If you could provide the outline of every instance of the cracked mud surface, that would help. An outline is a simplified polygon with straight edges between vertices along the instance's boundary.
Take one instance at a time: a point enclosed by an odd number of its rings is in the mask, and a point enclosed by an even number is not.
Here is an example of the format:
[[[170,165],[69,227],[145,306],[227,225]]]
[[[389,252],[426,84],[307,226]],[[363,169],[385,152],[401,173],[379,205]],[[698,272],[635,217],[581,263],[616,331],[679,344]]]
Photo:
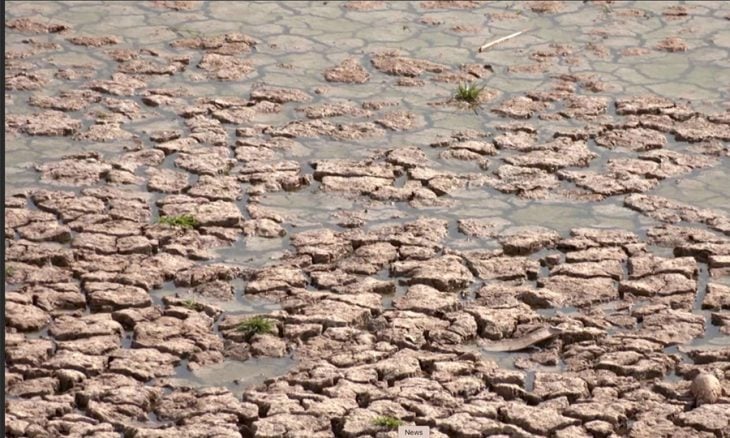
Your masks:
[[[383,417],[430,427],[431,437],[536,436],[575,437],[730,437],[730,201],[725,188],[730,184],[730,84],[727,77],[730,9],[723,3],[550,2],[486,3],[472,1],[260,3],[153,1],[113,3],[15,2],[6,5],[5,418],[6,436],[141,437],[396,437],[381,421]],[[470,81],[486,86],[474,108],[453,99],[457,84]],[[483,43],[527,28],[525,34],[478,53]]]

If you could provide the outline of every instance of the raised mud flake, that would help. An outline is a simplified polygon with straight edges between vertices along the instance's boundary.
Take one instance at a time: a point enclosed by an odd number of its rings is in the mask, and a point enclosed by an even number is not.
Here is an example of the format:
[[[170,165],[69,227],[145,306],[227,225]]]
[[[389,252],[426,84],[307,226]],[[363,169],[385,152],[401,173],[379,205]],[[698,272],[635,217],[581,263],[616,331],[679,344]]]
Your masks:
[[[257,42],[254,38],[244,34],[236,32],[232,32],[224,35],[220,35],[209,37],[202,37],[177,40],[169,44],[174,48],[183,48],[204,50],[208,53],[223,55],[233,55],[250,52],[256,46]]]
[[[317,120],[296,120],[279,127],[268,127],[263,132],[274,137],[282,136],[291,138],[300,137],[313,137],[326,136],[334,139],[345,140],[356,140],[368,138],[379,137],[385,135],[386,131],[374,122],[334,123],[327,120],[315,119]]]
[[[562,250],[567,250],[572,251],[590,248],[605,247],[614,247],[619,246],[627,248],[627,246],[640,243],[639,236],[633,232],[621,229],[580,228],[572,228],[570,232],[571,237],[561,240],[557,246]]]
[[[389,163],[374,163],[370,161],[361,161],[342,159],[333,159],[329,160],[318,160],[311,163],[314,168],[314,178],[320,180],[326,176],[358,177],[364,176],[380,178],[392,180],[400,174],[399,169]]]
[[[629,275],[631,279],[641,278],[649,275],[653,275],[669,273],[676,273],[681,274],[688,278],[695,278],[698,270],[696,261],[692,257],[662,258],[649,254],[645,255],[634,256],[629,259],[628,268]]]
[[[40,89],[50,81],[46,74],[27,71],[12,72],[8,71],[5,76],[5,85],[8,90],[17,90],[21,91],[28,90],[35,90]]]
[[[228,282],[241,275],[242,273],[239,267],[229,265],[216,263],[217,264],[199,265],[191,264],[187,267],[176,272],[174,276],[174,284],[178,287],[194,287],[218,280]]]
[[[580,420],[573,418],[567,417],[550,408],[531,407],[520,403],[510,402],[499,410],[500,415],[504,416],[505,420],[533,433],[544,435],[549,435],[557,430],[570,426],[580,424]]]
[[[621,281],[619,288],[619,292],[623,294],[628,293],[641,296],[669,295],[687,293],[695,293],[697,288],[696,281],[688,278],[681,274],[671,273],[652,275],[636,280],[627,280]]]
[[[613,173],[602,174],[592,171],[573,171],[564,169],[557,172],[558,177],[572,182],[578,187],[591,191],[599,195],[606,196],[611,196],[629,193],[644,192],[653,188],[658,184],[658,180],[654,179],[647,179],[632,174],[624,175]]]
[[[588,96],[572,96],[567,99],[566,107],[559,113],[563,116],[568,118],[585,119],[593,119],[607,112],[608,104],[608,99],[602,97]]]
[[[62,112],[56,111],[44,111],[46,112],[36,113],[29,115],[8,115],[6,122],[6,126],[32,136],[67,136],[72,135],[78,131],[81,127],[81,121],[70,117]]]
[[[226,174],[235,164],[235,160],[229,157],[230,152],[228,148],[218,147],[214,148],[208,147],[202,147],[186,152],[181,152],[175,161],[175,165],[190,172],[202,175],[215,175]]]
[[[49,266],[40,267],[23,263],[13,262],[7,262],[9,275],[6,275],[6,281],[10,284],[28,283],[29,284],[43,284],[65,282],[71,281],[72,273],[67,269],[56,267],[51,265]]]
[[[146,307],[152,304],[149,294],[143,289],[138,287],[113,283],[95,282],[85,282],[84,289],[87,294],[90,308],[94,311],[113,311],[131,307]]]
[[[650,195],[637,195],[628,196],[624,200],[624,205],[629,208],[663,222],[674,223],[682,221],[705,224],[712,228],[727,234],[730,230],[728,225],[729,219],[721,213],[708,209],[702,209],[689,205],[658,196]]]
[[[666,345],[682,344],[688,342],[697,337],[702,336],[705,332],[705,321],[703,316],[682,310],[665,309],[664,310],[652,313],[643,317],[643,325],[638,335],[647,339],[658,341]]]
[[[13,433],[17,436],[27,436],[31,434],[43,435],[48,433],[48,427],[49,420],[69,414],[73,412],[75,407],[73,402],[73,398],[52,396],[47,396],[43,398],[37,397],[30,399],[14,399],[8,400],[6,407],[6,414],[7,428],[9,433]]]
[[[541,267],[538,261],[524,257],[507,257],[500,254],[481,254],[477,252],[464,255],[470,268],[476,271],[477,275],[484,280],[511,280],[525,278],[534,278]]]
[[[499,149],[503,149],[521,151],[526,151],[524,152],[545,148],[545,145],[536,145],[536,139],[534,133],[519,130],[515,131],[509,131],[494,138],[494,146]]]
[[[462,264],[460,257],[448,255],[422,262],[414,262],[408,261],[396,262],[391,265],[391,275],[404,276],[409,278],[409,284],[424,284],[435,288],[442,291],[454,291],[462,289],[468,286],[473,281],[473,276],[467,267]]]
[[[396,52],[387,52],[372,55],[371,60],[372,65],[379,71],[390,75],[410,77],[417,77],[425,72],[438,73],[442,73],[449,70],[448,66],[424,60],[412,58],[400,55]]]
[[[37,396],[53,395],[59,390],[59,380],[54,377],[41,377],[21,381],[15,384],[8,384],[7,389],[7,394],[12,397],[16,397],[29,398]]]
[[[368,111],[364,110],[360,107],[350,103],[337,101],[330,103],[326,103],[297,108],[296,110],[304,112],[307,118],[314,119],[336,117],[348,115],[354,117],[369,115],[372,114]]]
[[[242,182],[254,185],[248,192],[256,190],[260,192],[267,191],[294,191],[310,183],[310,177],[301,174],[301,166],[299,162],[295,161],[259,162],[253,161],[247,163],[240,168],[238,179]]]
[[[515,335],[515,331],[520,324],[528,324],[537,320],[540,316],[523,303],[519,303],[512,305],[506,305],[498,307],[479,305],[471,305],[463,310],[473,316],[477,324],[477,332],[480,337],[495,340],[508,339]],[[495,345],[489,342],[484,348],[490,349]]]
[[[221,80],[240,80],[255,69],[249,61],[238,58],[234,56],[222,55],[212,53],[208,53],[203,56],[197,67],[208,72],[209,76]]]
[[[92,314],[80,317],[81,318],[68,315],[63,315],[55,319],[49,328],[49,334],[59,341],[82,339],[98,336],[114,336],[121,338],[123,330],[121,325],[112,319],[110,314],[103,313],[99,314]]]
[[[508,220],[496,217],[494,218],[467,218],[458,220],[458,227],[459,231],[469,237],[484,238],[491,238],[497,236],[502,229],[510,224]]]
[[[603,401],[588,401],[571,404],[562,414],[588,422],[598,420],[608,423],[614,427],[620,427],[626,423],[627,419],[627,413],[631,412],[633,408],[630,402],[622,403],[616,403],[612,401],[605,402]]]
[[[214,201],[218,200],[223,201],[234,201],[240,199],[242,195],[241,185],[235,176],[219,176],[201,175],[197,183],[188,190],[188,194],[191,196],[204,197]]]
[[[75,351],[67,350],[61,350],[43,364],[43,367],[49,370],[72,370],[81,372],[89,377],[99,375],[105,370],[107,363],[107,358],[103,356],[90,355]]]
[[[331,327],[357,327],[361,326],[371,319],[371,310],[356,305],[352,305],[339,301],[324,299],[315,304],[302,309],[301,313],[287,315],[285,322],[288,324],[319,324],[326,328]]]
[[[530,1],[527,5],[531,11],[539,14],[554,13],[562,11],[565,7],[564,2],[560,1]]]
[[[440,292],[435,289],[425,285],[414,285],[408,288],[407,294],[402,297],[393,299],[393,305],[396,309],[413,311],[426,313],[431,315],[443,313],[457,309],[459,302],[455,296]]]
[[[40,242],[47,241],[65,243],[71,240],[71,232],[70,228],[55,221],[51,221],[47,222],[32,222],[16,229],[20,237],[27,240]]]
[[[30,302],[16,301],[16,298],[20,298],[20,295],[16,293],[6,293],[5,316],[5,320],[7,325],[23,332],[37,331],[47,325],[50,320],[50,315]]]
[[[532,253],[542,249],[552,247],[560,238],[560,234],[556,231],[544,227],[535,226],[531,227],[518,227],[507,230],[499,235],[498,239],[506,255],[524,255]]]
[[[654,95],[640,95],[623,98],[618,98],[615,103],[617,114],[621,115],[638,114],[660,114],[662,110],[666,110],[675,106],[674,102],[666,98]]]
[[[548,196],[549,192],[560,185],[558,178],[553,174],[541,169],[528,167],[514,166],[509,164],[500,166],[495,172],[499,179],[492,183],[493,187],[498,190],[505,193],[516,193],[518,196],[528,198],[543,198]]]
[[[85,90],[72,90],[59,93],[58,97],[45,96],[39,95],[32,95],[28,100],[29,105],[51,110],[64,111],[79,111],[94,103],[99,102],[101,98],[96,92]]]
[[[595,141],[599,145],[610,149],[617,148],[622,148],[637,151],[643,151],[662,148],[666,143],[666,137],[661,133],[653,130],[642,128],[631,128],[629,129],[623,129],[611,130],[596,137]]]
[[[469,0],[451,0],[447,1],[437,0],[435,1],[424,1],[420,2],[420,7],[427,10],[436,9],[472,9],[477,8],[481,5],[479,1]]]
[[[119,38],[115,36],[103,36],[99,37],[87,36],[77,36],[68,38],[66,40],[75,45],[89,47],[99,47],[118,44],[121,42]]]
[[[156,61],[141,59],[132,59],[120,63],[117,69],[117,71],[128,74],[139,75],[173,75],[180,71],[184,71],[187,63],[176,60],[163,61],[155,60]]]
[[[514,425],[502,423],[496,420],[480,415],[474,415],[464,412],[458,412],[444,418],[436,418],[435,423],[439,430],[443,430],[449,436],[472,437],[476,438],[486,434],[486,436],[530,436],[530,433],[523,429]]]
[[[538,285],[563,294],[567,297],[567,302],[575,306],[585,306],[595,303],[611,301],[617,299],[619,296],[618,290],[612,278],[600,277],[584,278],[561,275],[555,275],[543,280],[538,280]]]
[[[79,399],[90,416],[99,420],[104,423],[113,425],[117,430],[121,430],[146,418],[155,400],[160,397],[162,391],[158,388],[144,387],[140,383],[130,379],[121,379],[120,376],[105,374],[97,378],[87,380],[84,395]],[[103,383],[98,382],[103,379]]]
[[[306,93],[301,90],[291,88],[277,87],[260,84],[251,88],[250,97],[252,101],[261,101],[263,100],[282,104],[290,102],[307,102],[312,98]]]
[[[247,236],[255,236],[267,238],[279,238],[286,235],[286,230],[278,223],[270,219],[262,218],[245,221],[242,225],[243,229],[243,234]]]
[[[585,142],[581,141],[573,141],[565,137],[560,137],[545,145],[545,149],[532,151],[519,155],[505,157],[503,160],[509,164],[526,167],[536,167],[547,171],[552,172],[565,167],[587,167],[591,161],[598,156],[588,149]]]
[[[224,342],[212,331],[212,319],[206,315],[193,311],[186,312],[172,312],[177,316],[182,317],[163,316],[153,321],[142,321],[136,324],[134,328],[133,348],[151,348],[183,358],[189,358],[196,353],[203,351],[222,351]]]
[[[730,141],[730,125],[719,123],[714,123],[709,121],[703,117],[694,117],[690,119],[674,125],[672,132],[677,140],[691,142],[699,142],[715,140]]]
[[[386,154],[385,157],[386,162],[406,168],[416,167],[428,163],[428,158],[421,148],[412,146],[389,150]]]
[[[273,267],[261,270],[253,274],[251,279],[246,286],[246,293],[257,294],[277,290],[285,290],[289,288],[304,287],[307,283],[307,278],[301,270],[292,268],[280,267]]]
[[[73,138],[78,141],[101,142],[109,142],[117,140],[128,140],[133,138],[134,134],[121,128],[121,123],[111,123],[104,122],[92,124],[86,131],[76,133]]]
[[[714,309],[712,310],[730,309],[730,287],[719,283],[709,283],[707,286],[707,292],[702,304],[702,309]]]
[[[539,397],[545,400],[561,397],[566,397],[572,401],[589,397],[590,392],[588,385],[585,380],[571,373],[558,373],[536,372],[535,377],[534,388],[532,392],[535,396]]]
[[[707,156],[684,154],[684,153],[667,150],[653,150],[645,153],[636,158],[629,158],[609,159],[606,167],[609,174],[621,175],[632,174],[648,179],[663,179],[680,176],[690,172],[695,169],[699,168],[710,167],[718,163],[716,160]]]
[[[623,268],[620,262],[616,260],[602,260],[604,261],[592,262],[566,263],[557,265],[550,271],[550,275],[565,275],[573,277],[589,278],[596,277],[604,277],[611,278],[618,281],[623,275]]]
[[[299,413],[294,414],[290,413],[277,413],[266,417],[260,418],[253,422],[253,430],[256,436],[267,437],[292,436],[299,433],[307,434],[310,436],[328,436],[331,432],[331,423],[327,420],[326,416],[316,416]]]
[[[361,65],[356,58],[347,58],[337,65],[329,68],[324,71],[324,76],[327,81],[332,82],[336,82],[362,84],[368,81],[370,77],[369,73]],[[362,2],[352,2],[351,4],[364,3]]]
[[[59,216],[65,222],[71,221],[78,218],[83,215],[103,214],[105,206],[103,201],[95,197],[89,196],[78,196],[72,192],[66,191],[52,191],[40,190],[32,193],[31,198],[36,205],[40,210],[47,211]],[[32,215],[28,218],[32,221],[37,221],[41,218],[36,218]],[[6,213],[6,222],[9,218]]]
[[[6,249],[6,260],[32,264],[40,266],[51,264],[58,266],[68,266],[72,264],[74,257],[72,252],[60,243],[50,242],[35,243],[31,241],[22,240],[11,241]]]
[[[491,109],[491,111],[501,116],[518,119],[529,119],[537,112],[548,109],[550,105],[548,103],[536,101],[524,96],[517,96],[504,101],[497,107]]]
[[[6,27],[20,32],[37,33],[57,33],[62,32],[71,28],[69,25],[58,23],[52,23],[47,20],[41,20],[43,21],[28,17],[23,17],[10,20],[5,23]]]
[[[99,80],[88,83],[88,88],[100,92],[118,96],[130,96],[135,95],[137,89],[144,88],[147,84],[143,81],[123,73],[114,73],[111,80]]]
[[[412,113],[404,111],[392,111],[382,114],[378,119],[374,120],[376,124],[392,131],[405,131],[413,129],[418,126],[423,125],[423,119],[420,117]]]
[[[178,357],[167,353],[163,353],[155,349],[149,348],[139,348],[135,349],[120,349],[110,354],[109,368],[108,372],[120,374],[134,378],[142,382],[148,381],[154,378],[171,376],[175,374],[174,367],[181,361]]]
[[[674,52],[683,52],[687,50],[688,46],[684,40],[680,38],[676,37],[667,37],[662,40],[656,44],[654,48],[657,50],[662,51],[673,53]]]
[[[54,351],[55,347],[53,341],[46,339],[38,339],[28,338],[24,335],[19,334],[15,334],[13,339],[9,336],[6,337],[6,356],[7,364],[11,367],[18,365],[27,365],[37,367],[50,358]]]
[[[674,416],[675,421],[681,425],[704,431],[722,435],[726,431],[730,428],[730,404],[726,403],[714,403],[712,404],[705,404],[691,411],[679,413]]]

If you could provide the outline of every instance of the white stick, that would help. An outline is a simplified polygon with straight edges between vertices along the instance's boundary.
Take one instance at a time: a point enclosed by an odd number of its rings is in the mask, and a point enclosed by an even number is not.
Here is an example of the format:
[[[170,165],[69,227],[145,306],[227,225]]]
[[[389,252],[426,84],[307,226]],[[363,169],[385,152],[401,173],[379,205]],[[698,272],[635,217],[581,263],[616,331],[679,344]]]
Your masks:
[[[527,31],[528,30],[522,30],[498,39],[485,44],[481,46],[477,51],[482,52],[495,45],[500,43],[518,36]]]

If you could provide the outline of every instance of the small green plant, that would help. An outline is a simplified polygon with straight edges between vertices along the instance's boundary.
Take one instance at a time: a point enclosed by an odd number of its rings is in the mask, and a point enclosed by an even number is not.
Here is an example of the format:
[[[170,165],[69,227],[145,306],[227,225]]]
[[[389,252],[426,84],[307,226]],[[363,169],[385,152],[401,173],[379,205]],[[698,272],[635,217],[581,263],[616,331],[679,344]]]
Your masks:
[[[271,333],[274,331],[274,323],[269,319],[262,316],[253,316],[240,323],[237,329],[240,332],[244,332],[248,336],[252,336],[256,334],[260,334]]]
[[[14,272],[14,270],[12,266],[5,266],[5,278],[13,276]]]
[[[479,97],[481,93],[485,88],[485,86],[480,87],[474,84],[470,84],[460,83],[458,87],[455,99],[461,101],[466,102],[472,104],[477,104],[479,101]]]
[[[159,219],[159,223],[184,228],[191,228],[195,227],[198,223],[196,219],[192,215],[186,214],[174,216],[161,216]]]
[[[184,307],[194,311],[198,311],[202,310],[203,306],[199,303],[193,299],[186,299],[181,302],[181,305]]]
[[[394,430],[405,423],[403,421],[397,418],[389,416],[380,416],[375,418],[373,423],[377,426],[384,427],[390,430]]]

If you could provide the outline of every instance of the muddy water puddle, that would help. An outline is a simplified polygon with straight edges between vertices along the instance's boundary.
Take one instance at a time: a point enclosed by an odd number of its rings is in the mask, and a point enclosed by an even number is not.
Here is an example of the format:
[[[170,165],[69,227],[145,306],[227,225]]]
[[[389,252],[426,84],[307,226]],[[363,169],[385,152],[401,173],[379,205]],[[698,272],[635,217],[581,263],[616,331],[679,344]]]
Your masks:
[[[165,379],[165,385],[171,387],[203,387],[214,386],[227,388],[238,397],[248,388],[262,383],[267,379],[283,375],[296,366],[296,361],[292,358],[276,358],[263,357],[259,358],[252,358],[245,361],[225,360],[220,363],[207,366],[191,371],[185,362],[175,368],[175,376]]]

